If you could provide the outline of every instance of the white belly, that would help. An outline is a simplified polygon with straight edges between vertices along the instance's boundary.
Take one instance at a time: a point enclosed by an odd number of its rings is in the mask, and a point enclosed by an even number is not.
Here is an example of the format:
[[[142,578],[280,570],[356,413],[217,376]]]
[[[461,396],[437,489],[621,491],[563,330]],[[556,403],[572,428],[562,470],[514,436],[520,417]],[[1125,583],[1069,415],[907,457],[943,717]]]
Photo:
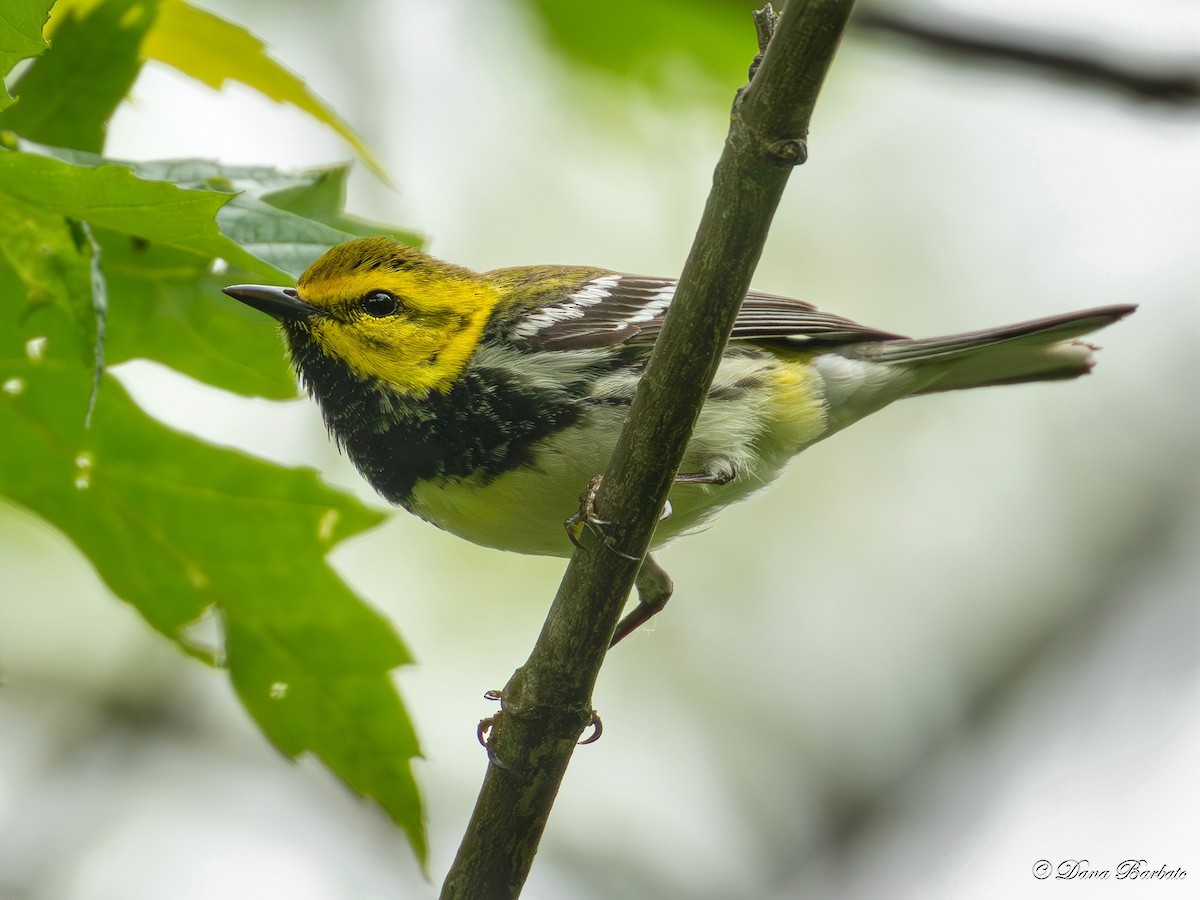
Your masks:
[[[623,408],[600,409],[592,413],[587,424],[573,426],[538,443],[533,454],[533,465],[510,471],[482,485],[478,480],[453,479],[418,483],[410,502],[413,513],[454,534],[481,545],[528,554],[569,556],[573,549],[564,527],[565,520],[579,509],[580,495],[593,476],[604,473],[625,413]],[[755,433],[728,434],[716,418],[727,418],[730,411],[710,403],[705,410],[680,472],[699,471],[699,459],[716,447],[735,464],[738,474],[731,483],[720,486],[680,484],[670,494],[672,514],[659,524],[652,544],[656,547],[701,525],[722,507],[751,495],[775,478],[795,450],[765,453]],[[730,425],[747,421],[739,415]]]

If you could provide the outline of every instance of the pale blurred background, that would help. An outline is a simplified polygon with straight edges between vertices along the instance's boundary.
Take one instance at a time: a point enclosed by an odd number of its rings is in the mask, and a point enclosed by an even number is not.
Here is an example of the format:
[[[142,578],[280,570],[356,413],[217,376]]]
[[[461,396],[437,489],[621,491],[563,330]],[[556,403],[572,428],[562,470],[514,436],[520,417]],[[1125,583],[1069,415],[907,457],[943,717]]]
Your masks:
[[[922,336],[966,330],[1093,305],[1139,302],[1138,314],[1101,335],[1100,366],[1085,380],[949,395],[901,403],[808,452],[773,489],[660,555],[678,591],[653,631],[638,633],[608,659],[594,700],[606,723],[603,740],[576,753],[524,896],[531,898],[745,898],[1198,896],[1200,877],[1200,503],[1200,277],[1200,107],[1157,104],[994,66],[962,65],[880,36],[851,35],[842,48],[814,119],[809,163],[794,174],[755,281],[759,288],[799,296],[872,325]],[[3,900],[329,900],[433,897],[455,850],[485,769],[474,723],[493,709],[482,698],[526,658],[564,563],[475,548],[402,513],[333,554],[337,568],[395,623],[421,662],[397,673],[426,750],[417,767],[428,805],[434,884],[423,881],[402,839],[375,809],[354,799],[314,762],[290,767],[247,721],[223,675],[189,661],[110,594],[64,539],[23,511],[0,506],[0,891]],[[351,185],[351,210],[426,233],[434,254],[477,269],[525,263],[590,263],[643,274],[677,275],[699,218],[736,83],[716,84],[688,60],[657,60],[655,78],[627,81],[581,68],[557,53],[523,2],[205,2],[256,32],[365,136],[399,186],[393,192],[360,167]],[[235,87],[219,95],[150,64],[111,129],[110,155],[141,158],[191,155],[299,168],[346,159],[346,146],[299,115]],[[948,10],[1047,34],[1051,44],[1092,47],[1103,56],[1200,64],[1200,5],[1182,0],[960,0],[903,7],[935,18]],[[148,364],[130,364],[121,376],[150,411],[175,425],[283,462],[311,464],[374,504],[306,401],[273,405],[215,393]],[[1034,862],[1075,858],[1106,869],[1130,857],[1189,871],[1184,883],[1037,882]]]

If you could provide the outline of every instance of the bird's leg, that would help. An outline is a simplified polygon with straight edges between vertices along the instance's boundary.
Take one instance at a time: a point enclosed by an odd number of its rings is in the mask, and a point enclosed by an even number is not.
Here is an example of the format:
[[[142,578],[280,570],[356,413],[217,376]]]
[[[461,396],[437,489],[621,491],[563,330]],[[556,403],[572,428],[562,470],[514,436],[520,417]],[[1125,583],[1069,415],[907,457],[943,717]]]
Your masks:
[[[665,607],[673,592],[673,584],[669,575],[651,555],[646,554],[635,581],[638,594],[638,605],[619,622],[610,645],[610,649],[632,632],[644,624]],[[674,479],[675,485],[724,485],[732,481],[737,475],[736,466],[730,461],[725,466],[708,471],[677,474]],[[669,499],[665,504],[659,520],[666,520],[671,514],[671,505]]]
[[[618,623],[610,645],[610,649],[664,608],[673,591],[673,584],[668,574],[649,553],[645,555],[635,580],[638,595],[638,605]],[[595,508],[595,499],[603,477],[598,475],[592,478],[580,498],[580,508],[564,522],[569,539],[579,548],[579,536],[585,527],[591,527],[612,551],[628,559],[632,558],[615,547],[603,531],[603,526],[611,524],[599,517]],[[707,471],[676,474],[674,480],[675,485],[726,485],[737,476],[737,468],[731,461]],[[671,504],[667,499],[658,521],[666,520],[671,514]]]
[[[635,581],[638,594],[638,604],[633,610],[621,619],[617,626],[610,644],[610,649],[631,633],[644,624],[664,608],[673,591],[673,584],[670,577],[651,555],[647,554],[643,560]]]

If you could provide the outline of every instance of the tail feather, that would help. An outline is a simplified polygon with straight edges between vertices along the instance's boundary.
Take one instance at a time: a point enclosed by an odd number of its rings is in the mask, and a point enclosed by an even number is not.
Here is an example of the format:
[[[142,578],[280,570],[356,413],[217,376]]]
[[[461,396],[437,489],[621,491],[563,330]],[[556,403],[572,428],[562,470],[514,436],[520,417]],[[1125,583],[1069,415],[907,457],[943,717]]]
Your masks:
[[[1117,305],[1084,310],[997,328],[937,338],[882,341],[862,346],[859,355],[869,360],[921,369],[924,376],[932,376],[927,385],[914,392],[920,394],[983,386],[1073,378],[1088,373],[1094,364],[1092,352],[1097,348],[1076,339],[1105,327],[1132,313],[1137,308],[1132,305]]]

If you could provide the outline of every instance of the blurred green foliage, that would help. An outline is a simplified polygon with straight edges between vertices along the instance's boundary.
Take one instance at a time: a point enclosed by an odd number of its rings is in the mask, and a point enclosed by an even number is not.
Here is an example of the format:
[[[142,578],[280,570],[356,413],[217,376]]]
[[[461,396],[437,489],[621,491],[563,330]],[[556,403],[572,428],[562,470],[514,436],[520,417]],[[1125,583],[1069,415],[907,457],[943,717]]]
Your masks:
[[[714,99],[728,102],[729,86],[744,82],[748,63],[757,51],[751,14],[764,0],[615,0],[607,3],[563,3],[556,0],[523,0],[530,13],[540,22],[549,44],[573,62],[659,88],[686,83],[694,89],[697,80],[675,78],[681,65],[690,76],[699,73],[706,76]]]

